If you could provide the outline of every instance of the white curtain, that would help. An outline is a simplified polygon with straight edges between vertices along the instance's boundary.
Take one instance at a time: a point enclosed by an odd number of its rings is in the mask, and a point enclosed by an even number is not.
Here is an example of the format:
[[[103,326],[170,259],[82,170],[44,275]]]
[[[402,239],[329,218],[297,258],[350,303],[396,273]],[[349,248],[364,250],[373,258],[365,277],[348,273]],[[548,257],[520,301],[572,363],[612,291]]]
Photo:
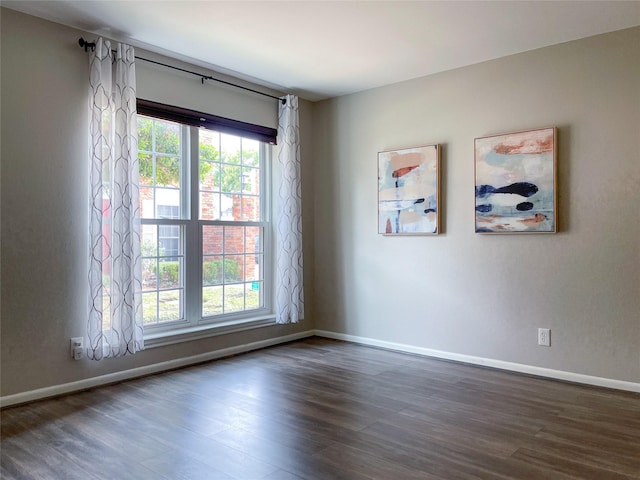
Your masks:
[[[119,43],[113,53],[110,42],[100,38],[96,42],[96,48],[90,55],[90,102],[89,106],[90,156],[90,208],[89,307],[89,313],[85,343],[88,357],[95,360],[132,354],[144,347],[142,321],[140,238],[136,109],[136,85],[133,47]]]
[[[304,313],[303,273],[301,192],[298,96],[286,95],[284,103],[280,101],[278,135],[278,159],[280,178],[278,193],[278,223],[276,256],[277,260],[276,277],[276,323],[294,323],[302,320]]]

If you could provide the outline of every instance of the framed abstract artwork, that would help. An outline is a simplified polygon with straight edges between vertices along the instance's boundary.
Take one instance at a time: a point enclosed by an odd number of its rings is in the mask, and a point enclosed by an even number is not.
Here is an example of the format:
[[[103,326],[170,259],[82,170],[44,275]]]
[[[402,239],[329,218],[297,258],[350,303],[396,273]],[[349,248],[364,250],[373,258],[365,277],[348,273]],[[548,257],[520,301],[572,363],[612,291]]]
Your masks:
[[[480,233],[553,233],[557,232],[556,179],[556,143],[557,131],[554,127],[484,137],[475,139],[475,232]]]
[[[440,145],[427,145],[417,147],[378,152],[378,233],[385,235],[434,235],[440,233]]]

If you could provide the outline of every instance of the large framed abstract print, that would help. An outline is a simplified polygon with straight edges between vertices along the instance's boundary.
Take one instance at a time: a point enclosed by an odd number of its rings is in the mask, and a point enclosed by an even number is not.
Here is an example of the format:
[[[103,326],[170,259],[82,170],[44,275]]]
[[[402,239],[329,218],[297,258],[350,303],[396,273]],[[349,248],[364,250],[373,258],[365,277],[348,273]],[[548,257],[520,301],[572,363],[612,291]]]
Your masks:
[[[378,152],[378,233],[386,235],[434,235],[440,233],[440,145],[427,145],[416,147]]]
[[[475,139],[475,232],[480,233],[553,233],[557,232],[556,179],[556,128],[539,129],[484,137]]]

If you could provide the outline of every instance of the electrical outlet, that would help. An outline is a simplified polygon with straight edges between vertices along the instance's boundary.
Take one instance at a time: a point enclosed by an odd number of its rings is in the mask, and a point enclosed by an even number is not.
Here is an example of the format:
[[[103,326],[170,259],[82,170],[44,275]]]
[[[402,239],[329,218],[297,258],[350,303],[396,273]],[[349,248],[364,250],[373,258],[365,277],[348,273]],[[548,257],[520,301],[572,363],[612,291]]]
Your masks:
[[[75,360],[81,360],[84,356],[83,337],[74,337],[70,339],[70,351],[71,357]]]
[[[543,346],[551,346],[550,341],[550,329],[546,328],[539,328],[538,331],[538,345]]]

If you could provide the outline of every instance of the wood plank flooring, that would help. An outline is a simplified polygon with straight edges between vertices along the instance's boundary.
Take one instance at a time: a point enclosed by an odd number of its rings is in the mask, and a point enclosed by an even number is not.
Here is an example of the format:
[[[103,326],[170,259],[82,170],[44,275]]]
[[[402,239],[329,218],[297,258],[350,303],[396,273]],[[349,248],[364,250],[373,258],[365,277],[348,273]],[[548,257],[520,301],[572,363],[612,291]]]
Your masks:
[[[193,367],[1,411],[1,479],[165,480],[210,479],[230,480],[417,479],[440,480],[473,479],[640,479],[640,395],[560,382],[460,364],[314,337]]]

